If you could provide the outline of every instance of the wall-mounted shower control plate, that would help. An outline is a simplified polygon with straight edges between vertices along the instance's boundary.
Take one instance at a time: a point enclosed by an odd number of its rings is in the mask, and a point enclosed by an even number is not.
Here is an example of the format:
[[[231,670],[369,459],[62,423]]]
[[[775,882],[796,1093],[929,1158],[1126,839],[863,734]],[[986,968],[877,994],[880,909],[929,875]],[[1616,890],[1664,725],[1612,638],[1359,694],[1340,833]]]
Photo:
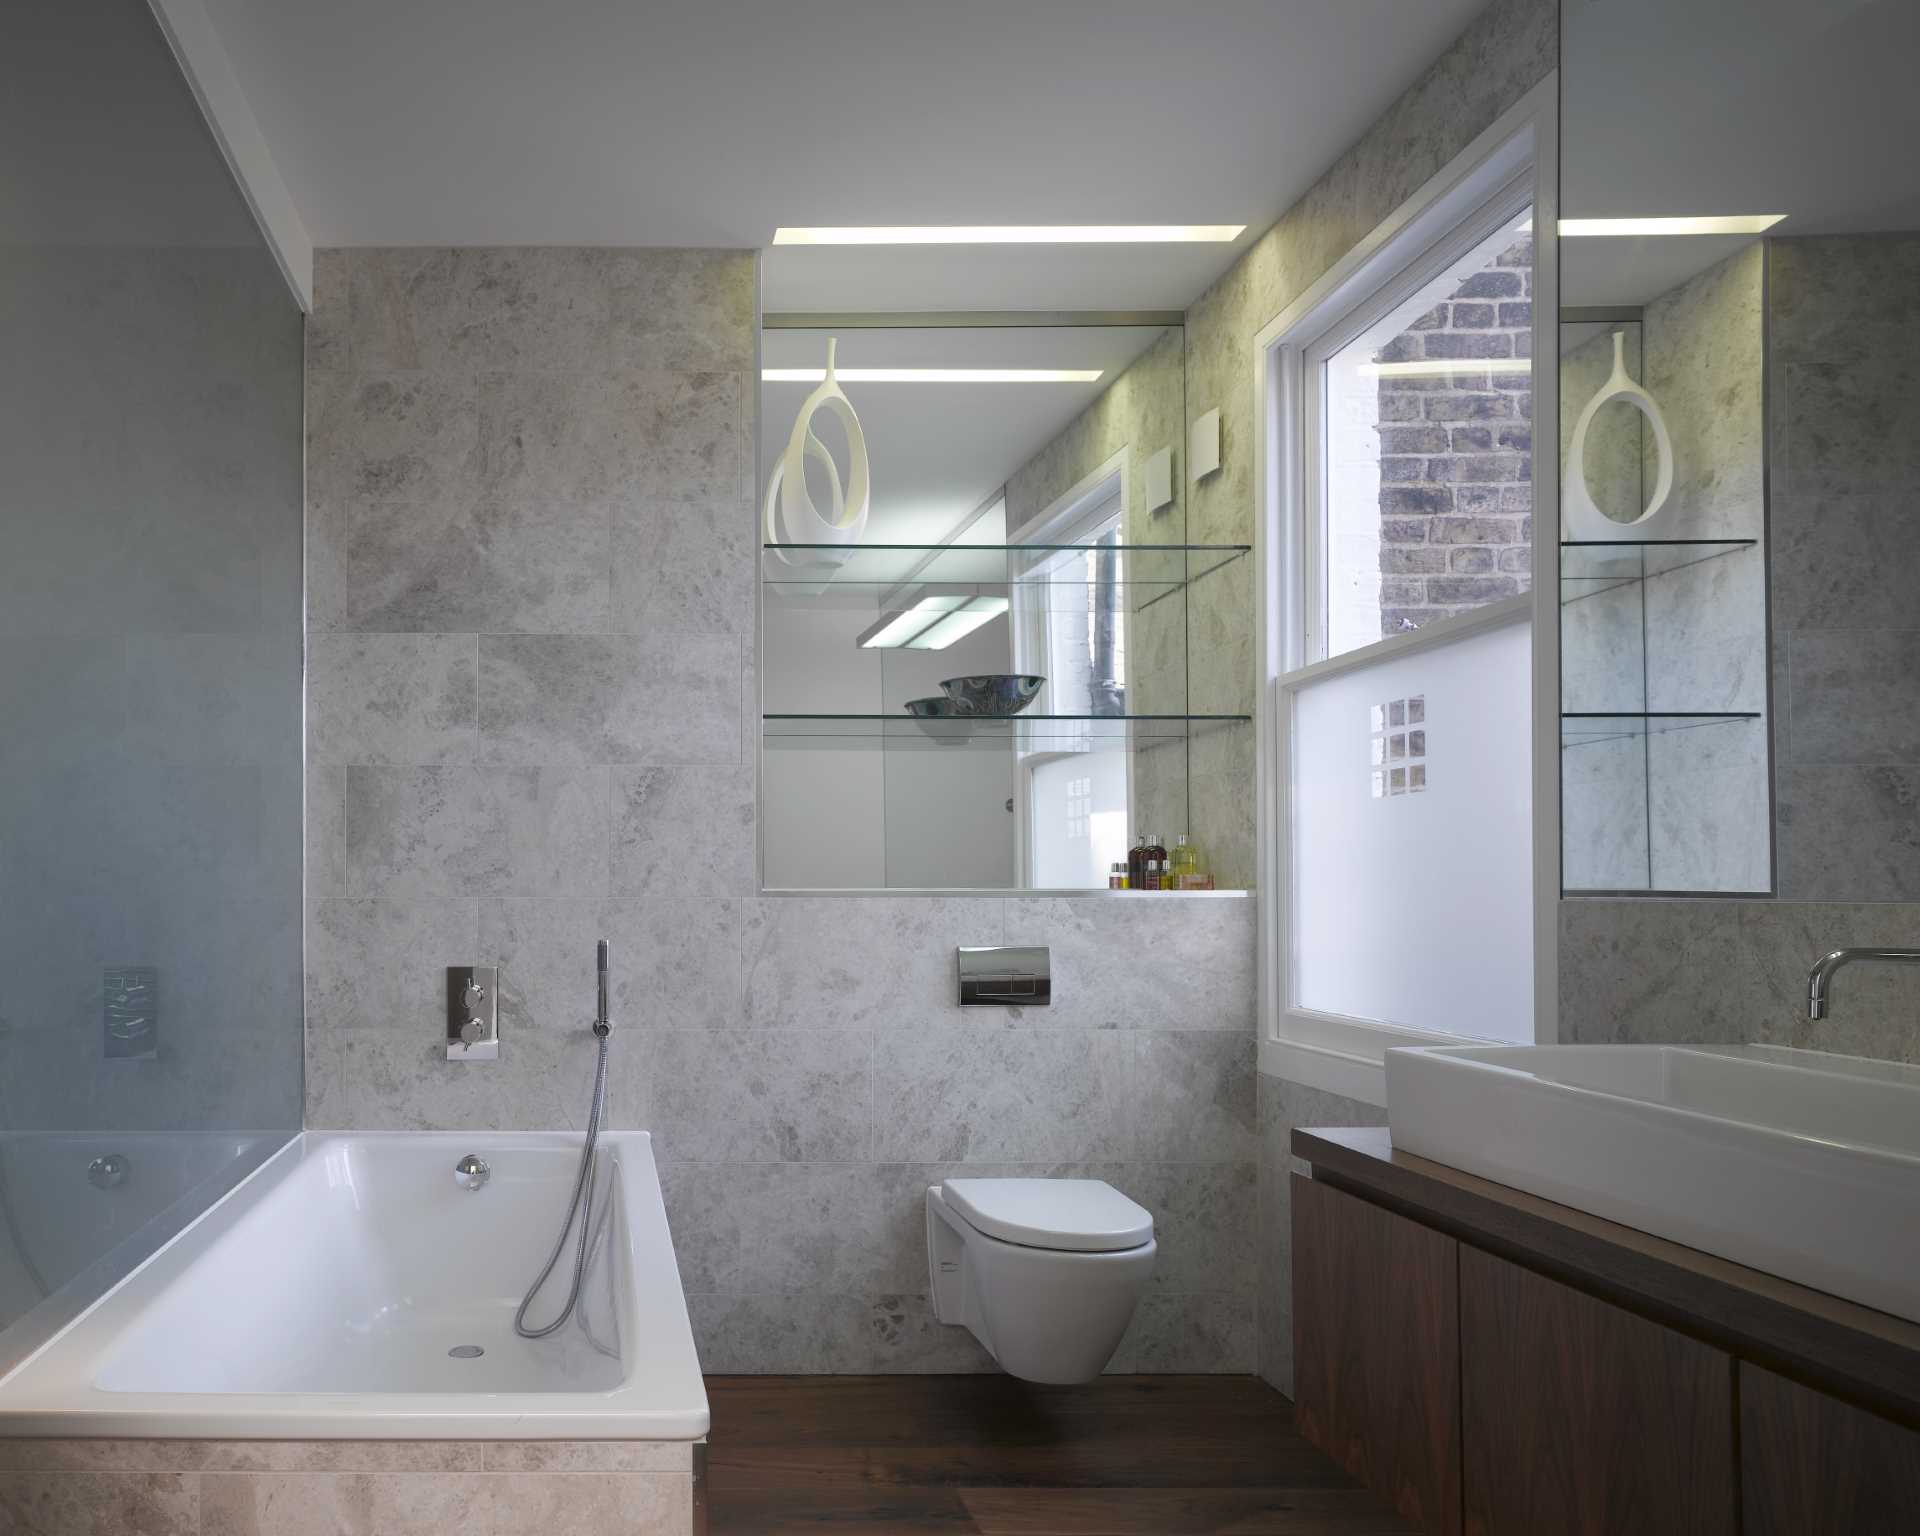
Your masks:
[[[110,1059],[153,1059],[157,1057],[157,968],[119,965],[103,972],[103,1057]]]
[[[473,1061],[498,1059],[498,969],[494,967],[448,967],[447,972],[447,1056],[450,1061]]]
[[[988,946],[984,947],[960,947],[957,952],[961,1005],[1043,1006],[1050,1005],[1050,950],[1044,946]]]

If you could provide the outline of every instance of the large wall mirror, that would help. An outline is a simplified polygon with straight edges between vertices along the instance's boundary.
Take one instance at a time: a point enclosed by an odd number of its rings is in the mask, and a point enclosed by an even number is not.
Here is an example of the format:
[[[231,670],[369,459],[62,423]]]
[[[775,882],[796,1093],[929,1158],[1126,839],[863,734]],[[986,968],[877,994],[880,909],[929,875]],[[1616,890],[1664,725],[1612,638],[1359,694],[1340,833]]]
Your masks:
[[[1210,770],[1209,735],[1252,729],[1206,675],[1223,615],[1245,615],[1252,573],[1248,549],[1189,542],[1184,335],[1178,323],[966,325],[873,321],[819,327],[773,322],[764,333],[761,397],[761,881],[768,889],[1108,890],[1119,866],[1132,886],[1192,890],[1244,885],[1252,839],[1231,831],[1249,790]],[[830,347],[865,450],[871,494],[866,519],[842,546],[830,523],[853,489],[852,447],[843,417],[818,411],[796,457],[823,531],[784,522],[778,503],[796,421],[823,375]]]
[[[1568,892],[1777,894],[1790,899],[1912,899],[1920,894],[1920,843],[1913,805],[1920,780],[1920,609],[1920,174],[1905,149],[1920,135],[1920,99],[1908,78],[1920,50],[1920,7],[1907,0],[1693,0],[1564,5],[1560,377],[1563,882]]]

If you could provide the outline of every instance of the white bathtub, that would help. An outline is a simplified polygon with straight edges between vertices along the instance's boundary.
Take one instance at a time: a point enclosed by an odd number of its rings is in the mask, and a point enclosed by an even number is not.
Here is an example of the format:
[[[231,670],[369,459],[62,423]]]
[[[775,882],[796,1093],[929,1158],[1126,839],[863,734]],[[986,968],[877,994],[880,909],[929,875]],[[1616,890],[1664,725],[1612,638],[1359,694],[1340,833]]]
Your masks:
[[[304,1135],[287,1147],[0,1382],[0,1436],[309,1439],[695,1441],[706,1435],[710,1417],[647,1134],[615,1133],[601,1137],[603,1219],[579,1315],[547,1341],[520,1340],[511,1325],[520,1296],[552,1247],[575,1174],[581,1138],[561,1134]],[[478,1193],[457,1186],[453,1165],[467,1151],[485,1158],[493,1176]],[[532,1314],[536,1324],[552,1316],[563,1298],[571,1250]],[[460,1359],[448,1351],[476,1344],[484,1353]]]

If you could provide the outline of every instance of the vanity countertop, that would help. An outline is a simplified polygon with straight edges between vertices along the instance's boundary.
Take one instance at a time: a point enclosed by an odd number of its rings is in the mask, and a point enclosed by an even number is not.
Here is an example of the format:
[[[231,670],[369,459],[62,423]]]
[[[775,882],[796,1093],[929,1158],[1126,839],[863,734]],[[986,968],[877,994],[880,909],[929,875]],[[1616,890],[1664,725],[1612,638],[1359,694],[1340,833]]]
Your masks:
[[[1312,1167],[1314,1176],[1471,1244],[1562,1279],[1762,1364],[1769,1364],[1911,1424],[1920,1425],[1920,1325],[1395,1149],[1386,1127],[1293,1130],[1292,1153]]]

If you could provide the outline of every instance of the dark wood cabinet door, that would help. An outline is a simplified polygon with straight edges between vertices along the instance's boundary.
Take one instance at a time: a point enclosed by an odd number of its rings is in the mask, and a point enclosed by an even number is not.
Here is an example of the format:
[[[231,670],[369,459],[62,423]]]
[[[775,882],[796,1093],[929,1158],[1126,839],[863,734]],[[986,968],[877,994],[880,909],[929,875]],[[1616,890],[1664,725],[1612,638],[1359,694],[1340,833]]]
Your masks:
[[[1723,1352],[1506,1261],[1463,1246],[1460,1267],[1465,1532],[1470,1536],[1732,1536],[1737,1522],[1733,1435],[1733,1361]]]
[[[1453,1536],[1460,1531],[1460,1464],[1458,1289],[1458,1245],[1453,1239],[1309,1178],[1292,1178],[1293,1285],[1296,1418],[1301,1434],[1427,1531]]]
[[[1745,1536],[1910,1536],[1920,1528],[1920,1434],[1760,1368],[1744,1363],[1739,1366],[1743,1508]]]

